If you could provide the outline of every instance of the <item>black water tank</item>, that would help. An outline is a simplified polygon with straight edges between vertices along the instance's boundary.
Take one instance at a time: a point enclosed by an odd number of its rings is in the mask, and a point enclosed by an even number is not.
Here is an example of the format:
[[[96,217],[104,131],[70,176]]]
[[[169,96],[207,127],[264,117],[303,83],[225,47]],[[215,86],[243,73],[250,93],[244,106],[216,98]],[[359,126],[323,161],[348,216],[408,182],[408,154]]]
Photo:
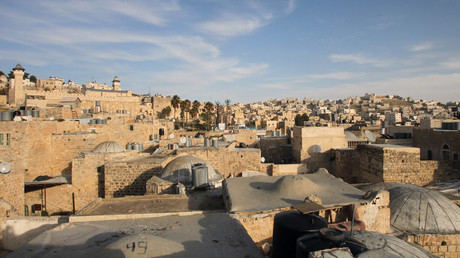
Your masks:
[[[356,240],[345,236],[344,232],[336,229],[328,228],[323,228],[318,232],[304,235],[297,240],[297,246],[296,257],[299,258],[305,257],[309,257],[310,253],[321,250],[344,247],[348,247],[352,255],[355,256],[359,254],[368,250],[365,245]]]
[[[297,239],[301,236],[310,233],[319,231],[319,229],[327,227],[328,225],[327,221],[323,218],[312,214],[303,214],[296,211],[287,211],[276,214],[274,218],[273,239],[272,258],[296,257]]]

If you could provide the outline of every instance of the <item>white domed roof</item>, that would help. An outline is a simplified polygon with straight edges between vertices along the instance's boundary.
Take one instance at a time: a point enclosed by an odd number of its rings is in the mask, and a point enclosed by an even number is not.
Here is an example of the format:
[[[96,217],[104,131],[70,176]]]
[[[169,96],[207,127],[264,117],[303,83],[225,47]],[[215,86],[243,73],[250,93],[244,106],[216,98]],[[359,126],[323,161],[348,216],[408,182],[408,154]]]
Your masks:
[[[390,194],[391,225],[397,229],[414,233],[428,233],[437,234],[460,233],[460,208],[458,206],[438,192],[414,185],[401,183],[377,183],[360,188],[363,190],[388,190]]]
[[[125,149],[118,143],[114,141],[106,141],[101,143],[92,150],[93,153],[118,153],[125,152]]]
[[[192,165],[201,164],[206,165],[208,172],[208,181],[218,181],[222,179],[222,176],[214,170],[212,166],[209,163],[202,159],[198,158],[194,156],[182,156],[176,158],[168,163],[162,171],[160,178],[173,182],[177,182],[178,180],[184,183],[191,182],[192,169]]]

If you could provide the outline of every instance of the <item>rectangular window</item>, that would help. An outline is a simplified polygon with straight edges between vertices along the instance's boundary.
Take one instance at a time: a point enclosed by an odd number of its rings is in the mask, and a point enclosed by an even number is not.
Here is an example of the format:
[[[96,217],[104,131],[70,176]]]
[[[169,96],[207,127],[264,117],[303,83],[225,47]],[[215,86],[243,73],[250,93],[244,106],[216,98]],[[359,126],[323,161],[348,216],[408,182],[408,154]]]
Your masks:
[[[11,137],[10,133],[0,133],[0,145],[4,145],[9,146],[10,144]]]

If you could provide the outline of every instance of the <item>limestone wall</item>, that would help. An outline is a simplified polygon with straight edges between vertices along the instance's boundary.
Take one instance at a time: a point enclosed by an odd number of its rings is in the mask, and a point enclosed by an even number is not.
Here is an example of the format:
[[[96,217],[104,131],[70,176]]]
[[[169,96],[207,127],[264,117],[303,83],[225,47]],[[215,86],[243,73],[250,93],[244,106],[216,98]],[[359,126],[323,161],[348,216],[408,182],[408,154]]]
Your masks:
[[[421,246],[422,247],[433,254],[439,257],[460,257],[460,234],[443,235],[441,234],[427,234],[425,235],[421,234],[419,235],[407,235],[407,241]]]
[[[433,160],[444,160],[443,151],[443,146],[447,145],[449,152],[449,161],[454,160],[454,154],[457,154],[458,158],[460,155],[460,131],[449,130],[445,130],[423,129],[418,128],[413,130],[413,146],[420,148],[421,156],[422,160],[428,160],[428,151],[431,151]]]
[[[315,171],[319,168],[323,167],[332,172],[334,171],[335,167],[333,162],[335,153],[332,149],[339,148],[346,148],[348,145],[345,136],[343,127],[301,127],[297,126],[293,128],[293,137],[291,140],[293,156],[294,162],[301,163],[306,163],[309,171]]]
[[[383,179],[386,182],[411,182],[418,185],[420,181],[424,180],[418,172],[420,171],[420,153],[418,148],[385,148],[383,156],[384,160],[383,169],[384,170]]]
[[[0,174],[0,218],[8,217],[12,215],[24,215],[24,172],[13,172],[8,174]]]
[[[305,174],[309,172],[307,168],[306,164],[274,164],[272,170],[272,176],[281,176],[288,175]]]
[[[11,162],[13,169],[26,170],[26,181],[31,181],[38,176],[43,175],[53,176],[70,173],[72,158],[79,156],[80,153],[90,151],[101,142],[112,140],[117,142],[124,146],[129,142],[137,142],[142,143],[149,140],[151,134],[158,131],[158,127],[163,126],[162,124],[156,126],[151,123],[132,123],[126,124],[120,119],[108,121],[108,124],[79,124],[78,121],[67,121],[63,122],[51,121],[11,122],[0,122],[0,133],[10,133],[11,139],[9,147],[4,145],[0,146],[0,159],[6,161]]]
[[[265,137],[260,140],[261,155],[265,158],[265,162],[280,164],[286,163],[290,163],[292,160],[292,147],[290,144],[290,139],[287,137]]]
[[[273,213],[251,214],[236,214],[230,215],[239,221],[243,225],[246,230],[248,234],[252,239],[256,245],[260,246],[266,242],[272,242],[273,230],[274,220],[274,216],[279,212],[271,212]]]
[[[178,156],[187,155],[191,155],[202,159],[210,163],[216,171],[217,169],[221,175],[225,177],[232,176],[237,176],[245,171],[261,171],[261,153],[259,149],[245,148],[236,148],[228,150],[227,148],[221,148],[207,147],[209,148],[191,149],[182,149],[177,151]]]
[[[248,146],[251,147],[255,147],[257,143],[258,138],[257,134],[257,130],[249,129],[238,129],[240,130],[235,130],[235,140],[239,143],[244,143]]]
[[[147,162],[112,162],[104,165],[105,181],[105,198],[121,197],[129,195],[144,195],[146,192],[146,182],[154,176],[159,176],[164,164],[158,164]]]
[[[348,183],[357,183],[357,177],[360,172],[360,157],[358,154],[358,152],[353,149],[335,149],[335,171],[331,172],[334,176],[341,178]]]
[[[359,145],[357,149],[359,153],[360,161],[360,173],[357,179],[357,183],[368,183],[383,182],[383,165],[384,161],[383,156],[383,149],[375,148],[367,148],[363,145]]]
[[[420,149],[411,147],[400,147],[389,145],[363,145],[358,147],[357,151],[336,150],[336,176],[343,178],[346,182],[357,183],[394,182],[403,182],[410,183],[422,186],[435,182],[445,181],[459,177],[458,173],[450,165],[448,161],[434,161],[420,160]],[[353,165],[355,160],[359,160],[359,167]]]

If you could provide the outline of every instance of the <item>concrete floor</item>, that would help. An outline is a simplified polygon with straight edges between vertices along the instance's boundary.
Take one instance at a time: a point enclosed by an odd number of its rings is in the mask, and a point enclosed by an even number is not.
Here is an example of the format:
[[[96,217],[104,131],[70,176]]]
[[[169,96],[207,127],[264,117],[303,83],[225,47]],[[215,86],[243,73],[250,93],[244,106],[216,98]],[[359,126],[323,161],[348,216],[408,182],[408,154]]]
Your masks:
[[[245,229],[240,224],[225,213],[210,213],[206,214],[183,216],[169,216],[154,218],[72,223],[64,224],[52,230],[47,231],[37,237],[21,248],[10,254],[11,258],[36,257],[264,257],[248,235]]]

